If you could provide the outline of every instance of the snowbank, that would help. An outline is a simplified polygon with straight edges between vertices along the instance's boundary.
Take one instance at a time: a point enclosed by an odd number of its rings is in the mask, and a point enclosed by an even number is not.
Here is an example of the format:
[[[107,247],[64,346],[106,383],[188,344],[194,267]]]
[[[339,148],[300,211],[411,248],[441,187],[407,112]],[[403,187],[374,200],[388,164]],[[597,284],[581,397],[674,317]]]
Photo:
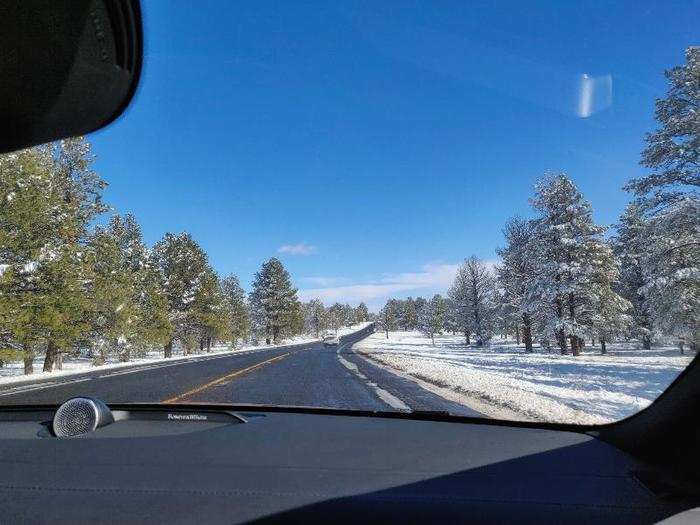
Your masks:
[[[489,348],[466,347],[461,336],[437,336],[433,347],[428,338],[417,332],[391,332],[388,341],[384,332],[374,334],[354,346],[355,351],[387,367],[462,394],[466,404],[470,398],[479,400],[479,406],[493,406],[492,417],[499,417],[501,407],[522,415],[522,419],[598,424],[619,420],[648,406],[676,377],[695,355],[680,355],[677,348],[656,348],[648,351],[635,349],[632,345],[609,345],[608,355],[601,355],[592,348],[577,357],[550,352],[536,347],[535,353],[529,354],[512,342],[498,340]]]

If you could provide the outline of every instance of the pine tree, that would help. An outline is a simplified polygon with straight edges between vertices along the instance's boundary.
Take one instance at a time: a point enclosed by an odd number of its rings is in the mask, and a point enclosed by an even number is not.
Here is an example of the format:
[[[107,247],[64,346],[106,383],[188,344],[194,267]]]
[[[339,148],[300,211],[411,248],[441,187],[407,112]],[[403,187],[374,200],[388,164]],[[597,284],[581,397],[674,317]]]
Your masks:
[[[194,322],[192,333],[188,335],[186,349],[195,346],[190,341],[196,338],[199,343],[199,350],[209,352],[213,343],[220,339],[231,338],[230,327],[230,313],[227,299],[222,288],[220,280],[217,274],[208,263],[201,279],[201,283],[192,302],[192,315]]]
[[[567,339],[570,343],[573,355],[579,355],[585,336],[590,334],[594,328],[592,318],[600,313],[602,301],[612,302],[608,307],[625,306],[627,302],[612,291],[619,275],[609,244],[602,238],[605,228],[593,224],[592,208],[571,180],[563,174],[544,177],[536,184],[536,194],[531,203],[539,215],[534,224],[533,244],[537,271],[528,288],[527,298],[533,305],[544,305],[540,310],[544,330],[554,334],[563,354],[567,349]]]
[[[418,326],[418,314],[416,309],[416,305],[412,297],[409,297],[401,302],[401,312],[400,323],[403,330],[415,330]]]
[[[329,328],[335,332],[338,330],[343,323],[343,306],[339,303],[335,303],[329,307],[327,311],[327,323]]]
[[[36,345],[46,345],[45,372],[61,366],[63,354],[73,349],[87,331],[89,323],[89,304],[86,287],[92,278],[85,252],[85,243],[90,222],[106,209],[101,199],[101,192],[105,185],[90,167],[93,160],[89,145],[82,137],[45,145],[4,156],[0,162],[0,186],[3,196],[0,218],[0,262],[5,268],[0,291],[4,303],[0,311],[6,331],[25,355],[25,371],[31,374]]]
[[[397,330],[398,326],[400,311],[400,305],[398,301],[394,299],[390,299],[379,313],[378,320],[379,328],[384,331],[385,331],[387,340],[389,337],[389,332]]]
[[[642,209],[637,203],[631,203],[626,208],[617,227],[617,234],[613,240],[614,252],[620,263],[621,270],[619,291],[621,295],[630,302],[630,321],[631,335],[641,341],[643,349],[650,349],[654,332],[647,298],[643,293],[645,282],[645,264],[644,257],[647,242],[646,231],[648,226],[644,217]]]
[[[348,304],[342,304],[341,314],[342,324],[344,326],[351,326],[355,321],[355,310]]]
[[[521,326],[521,330],[516,328],[519,336],[522,332],[522,340],[528,353],[533,351],[532,321],[532,305],[527,301],[526,294],[534,279],[536,272],[532,250],[530,246],[533,235],[533,223],[516,217],[509,220],[503,232],[506,242],[506,247],[496,250],[502,262],[497,268],[497,272],[499,283],[503,291],[504,316],[515,315],[516,327]]]
[[[445,330],[454,334],[459,330],[459,325],[457,319],[457,312],[454,301],[449,297],[444,298],[445,304],[445,313],[444,328]]]
[[[427,336],[431,338],[431,342],[434,347],[435,343],[434,338],[435,334],[441,333],[444,327],[446,311],[446,305],[445,301],[440,294],[436,294],[425,306],[421,311],[421,316],[418,322],[419,329]]]
[[[476,338],[476,346],[482,346],[492,338],[495,321],[496,308],[495,299],[495,280],[491,272],[483,262],[473,255],[463,263],[459,268],[450,292],[450,297],[456,306],[457,320],[461,330],[464,334],[467,344],[469,344],[472,333]]]
[[[320,333],[327,327],[326,310],[322,302],[318,299],[313,299],[304,305],[305,315],[305,326],[309,333],[314,334],[315,337],[319,337]]]
[[[235,275],[231,274],[221,281],[221,287],[228,306],[228,320],[229,324],[228,331],[230,335],[232,343],[235,347],[238,341],[244,341],[249,337],[250,331],[250,317],[248,304],[246,295],[240,284],[239,280]]]
[[[109,354],[118,352],[121,346],[128,344],[126,340],[133,340],[133,321],[136,314],[137,281],[126,260],[126,255],[120,243],[121,229],[121,219],[114,217],[109,228],[98,227],[89,242],[89,251],[93,277],[89,287],[89,296],[91,309],[90,316],[92,331],[98,356],[95,360],[95,364],[105,364]]]
[[[355,310],[355,322],[358,323],[367,322],[369,319],[369,312],[367,307],[365,303],[361,302]]]
[[[290,276],[282,264],[277,258],[273,257],[264,263],[261,268],[256,274],[250,298],[250,305],[254,328],[265,336],[267,344],[271,342],[277,343],[285,330],[289,328],[294,320],[293,316],[296,302],[298,302],[296,289],[292,287]]]
[[[183,345],[185,352],[189,352],[200,338],[201,321],[198,317],[201,312],[196,305],[204,299],[199,295],[203,286],[211,284],[209,275],[210,269],[206,254],[188,233],[175,234],[167,233],[154,247],[152,256],[162,279],[161,287],[167,302],[169,322],[172,326],[172,332],[164,347],[164,357],[171,357],[174,342],[178,341]],[[210,293],[213,287],[207,286]]]
[[[686,52],[686,64],[665,72],[670,86],[666,98],[656,101],[655,117],[660,126],[657,130],[647,136],[641,164],[652,172],[627,184],[626,189],[634,193],[648,223],[644,236],[646,243],[643,255],[644,283],[642,290],[654,324],[665,332],[677,336],[681,342],[681,349],[686,342],[695,350],[700,346],[700,272],[698,268],[700,253],[700,157],[700,47],[689,47]]]

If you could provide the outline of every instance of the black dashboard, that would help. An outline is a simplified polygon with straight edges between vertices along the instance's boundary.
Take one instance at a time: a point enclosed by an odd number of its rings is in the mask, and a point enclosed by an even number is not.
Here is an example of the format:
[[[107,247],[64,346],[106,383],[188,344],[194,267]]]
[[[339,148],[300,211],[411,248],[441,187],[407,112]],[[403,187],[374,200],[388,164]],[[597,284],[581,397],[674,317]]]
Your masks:
[[[664,499],[637,476],[644,467],[621,451],[589,435],[547,429],[510,427],[496,424],[435,421],[298,411],[241,409],[234,412],[194,407],[130,407],[113,407],[116,421],[81,437],[55,438],[51,431],[52,408],[3,410],[0,420],[0,514],[4,523],[156,523],[333,522],[606,523],[652,523],[689,507],[687,502]]]

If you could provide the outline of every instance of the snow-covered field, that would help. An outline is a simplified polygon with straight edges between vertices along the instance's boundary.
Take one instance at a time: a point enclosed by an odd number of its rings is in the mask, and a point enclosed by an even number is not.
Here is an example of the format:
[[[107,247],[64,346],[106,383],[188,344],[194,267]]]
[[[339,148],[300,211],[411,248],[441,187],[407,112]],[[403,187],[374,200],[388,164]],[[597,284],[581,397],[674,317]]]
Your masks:
[[[390,332],[388,340],[384,332],[378,332],[354,346],[356,352],[388,368],[417,379],[456,400],[455,397],[491,417],[597,424],[619,420],[648,406],[677,376],[695,355],[680,355],[678,348],[664,347],[646,351],[637,349],[631,344],[609,344],[607,355],[600,355],[599,350],[589,347],[578,358],[538,348],[530,355],[511,341],[494,341],[490,348],[465,347],[463,336],[442,335],[435,338],[436,347],[431,345],[430,339],[417,332]]]
[[[64,357],[63,364],[63,369],[50,372],[42,372],[44,355],[37,356],[34,362],[35,373],[28,375],[24,375],[22,361],[9,362],[0,368],[0,385],[40,379],[51,377],[57,377],[66,376],[93,370],[113,369],[145,364],[163,362],[171,362],[232,353],[259,351],[290,345],[303,344],[316,341],[316,338],[304,337],[295,337],[286,340],[279,345],[272,345],[244,346],[232,349],[226,344],[215,345],[210,353],[197,353],[184,356],[181,352],[174,348],[173,357],[164,359],[162,350],[153,350],[143,357],[135,358],[128,362],[118,362],[115,357],[110,357],[107,364],[97,366],[93,366],[91,357]]]

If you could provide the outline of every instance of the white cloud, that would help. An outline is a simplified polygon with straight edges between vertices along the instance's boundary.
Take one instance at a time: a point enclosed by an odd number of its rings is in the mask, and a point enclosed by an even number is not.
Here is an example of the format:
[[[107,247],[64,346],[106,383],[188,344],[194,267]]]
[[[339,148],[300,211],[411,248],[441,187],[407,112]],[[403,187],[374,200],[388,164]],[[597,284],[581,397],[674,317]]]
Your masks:
[[[363,283],[345,284],[341,279],[316,277],[306,279],[310,282],[318,285],[318,287],[300,290],[299,295],[305,301],[317,297],[326,303],[341,302],[347,302],[353,304],[364,302],[372,309],[379,309],[389,297],[402,297],[410,295],[421,295],[428,296],[437,293],[445,293],[453,281],[459,264],[439,264],[431,263],[423,266],[420,271],[391,274],[386,274]]]
[[[282,254],[299,255],[305,256],[313,254],[317,252],[317,247],[303,243],[284,245],[279,247],[277,252]]]
[[[350,280],[346,278],[334,277],[326,277],[321,276],[317,277],[308,277],[301,279],[304,281],[315,287],[325,287],[338,286],[350,284]]]

